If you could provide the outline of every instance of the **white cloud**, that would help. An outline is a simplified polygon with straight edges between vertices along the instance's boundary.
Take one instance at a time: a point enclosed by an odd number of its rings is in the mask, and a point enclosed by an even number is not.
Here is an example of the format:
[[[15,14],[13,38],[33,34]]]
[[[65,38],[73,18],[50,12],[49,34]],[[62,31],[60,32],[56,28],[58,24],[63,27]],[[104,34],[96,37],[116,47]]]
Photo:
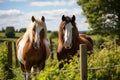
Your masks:
[[[5,27],[10,25],[15,26],[15,29],[19,29],[23,27],[27,27],[31,22],[31,16],[35,16],[37,18],[41,18],[41,16],[44,16],[45,17],[48,30],[53,30],[51,31],[58,30],[59,24],[60,24],[62,15],[69,16],[75,15],[76,17],[76,22],[78,26],[78,29],[81,30],[87,30],[88,28],[88,24],[85,23],[85,16],[84,18],[81,14],[82,11],[80,7],[80,10],[79,8],[75,8],[73,9],[66,9],[52,10],[48,10],[35,12],[31,12],[27,13],[27,12],[25,13],[24,11],[24,13],[19,10],[0,10],[0,21],[1,21],[0,25],[1,25],[0,27],[6,26]],[[4,17],[4,15],[7,15],[7,17]],[[22,14],[20,15],[17,14]]]
[[[47,6],[70,6],[75,4],[76,3],[75,0],[71,0],[69,1],[37,1],[31,2],[31,4],[29,5],[34,6],[38,6],[42,7]]]
[[[26,2],[28,0],[10,0],[8,1],[15,2]]]
[[[6,16],[19,15],[24,13],[19,10],[14,9],[10,9],[8,10],[0,10],[0,16]]]
[[[6,0],[0,0],[0,3],[4,2]]]

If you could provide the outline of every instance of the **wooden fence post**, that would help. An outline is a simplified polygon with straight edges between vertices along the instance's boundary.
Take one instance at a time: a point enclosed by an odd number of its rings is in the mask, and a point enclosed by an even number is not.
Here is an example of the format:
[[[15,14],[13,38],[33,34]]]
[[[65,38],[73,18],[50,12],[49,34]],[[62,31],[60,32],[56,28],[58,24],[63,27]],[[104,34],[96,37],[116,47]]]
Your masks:
[[[80,80],[87,80],[87,46],[85,44],[81,44],[80,47],[80,76],[81,76]]]
[[[8,49],[8,53],[7,55],[8,61],[8,70],[7,79],[12,79],[13,78],[12,65],[12,42],[10,41],[9,40],[7,45]]]
[[[16,42],[14,42],[14,51],[15,55],[16,67],[18,67],[18,62],[16,49]]]
[[[51,59],[53,60],[54,59],[53,48],[53,43],[51,37],[50,39],[50,43],[51,47],[50,45],[51,49]]]
[[[7,44],[8,48],[8,53],[7,58],[8,56],[8,62],[9,66],[13,67],[12,66],[12,42],[10,41],[8,41],[8,46]]]

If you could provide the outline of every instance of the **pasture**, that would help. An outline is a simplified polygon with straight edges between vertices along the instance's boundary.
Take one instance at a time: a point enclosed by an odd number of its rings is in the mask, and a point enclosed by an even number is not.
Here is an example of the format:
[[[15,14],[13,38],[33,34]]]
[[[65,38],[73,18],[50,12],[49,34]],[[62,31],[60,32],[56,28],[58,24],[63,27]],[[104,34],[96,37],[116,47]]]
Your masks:
[[[101,36],[97,35],[91,35],[91,37],[94,41],[94,48],[93,53],[89,56],[87,56],[88,68],[88,80],[119,80],[120,78],[120,46],[116,44],[116,42],[115,38],[112,38],[108,36],[106,37]],[[76,56],[72,58],[74,59],[69,62],[71,62],[69,65],[67,64],[66,63],[62,70],[57,69],[59,68],[59,63],[56,56],[57,40],[58,42],[57,36],[56,38],[52,38],[53,44],[53,52],[54,56],[52,60],[50,55],[49,59],[47,59],[46,64],[44,71],[42,71],[39,75],[39,72],[35,80],[80,80],[80,70],[79,72],[80,65],[80,61],[78,57]],[[6,78],[7,72],[6,66],[5,64],[7,60],[7,50],[6,43],[2,42],[1,41],[0,46],[0,79],[3,80]],[[12,68],[13,74],[10,75],[13,75],[13,79],[11,80],[23,80],[23,76],[20,67],[16,67],[15,64],[15,60],[13,56],[13,61]],[[23,33],[16,33],[16,37],[14,38],[6,38],[4,37],[4,33],[0,33],[0,40],[9,40],[16,41],[19,36],[23,35]],[[48,33],[48,38],[50,37],[51,33]],[[79,51],[78,52],[79,54]]]

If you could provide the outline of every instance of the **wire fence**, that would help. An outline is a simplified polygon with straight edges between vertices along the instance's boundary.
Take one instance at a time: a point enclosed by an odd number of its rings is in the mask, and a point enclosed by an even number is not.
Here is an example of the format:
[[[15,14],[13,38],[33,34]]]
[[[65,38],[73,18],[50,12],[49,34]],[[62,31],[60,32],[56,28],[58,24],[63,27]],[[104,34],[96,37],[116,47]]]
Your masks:
[[[32,74],[30,75],[43,73],[52,74],[56,72],[65,72],[63,73],[70,72],[80,72],[80,68],[72,70],[58,70],[60,69],[50,71],[46,71],[44,70],[31,73]],[[88,70],[95,70],[108,69],[120,67],[120,65],[112,65],[110,66],[103,66],[93,67],[89,67]],[[14,72],[19,73],[26,74],[26,73],[19,71],[21,70],[16,70],[16,68],[8,68]],[[0,67],[1,70],[3,68],[1,67]]]
[[[61,72],[65,73],[68,72],[80,72],[80,69],[75,69],[73,70],[59,70],[47,71],[43,71],[31,73],[31,75],[36,74],[45,73],[50,74],[54,74],[56,72],[60,73]],[[92,71],[90,70],[96,70],[109,69],[120,67],[120,65],[111,65],[109,66],[102,66],[92,67],[88,67],[87,70],[90,71],[88,70]],[[25,73],[24,73],[18,70],[15,69],[17,68],[8,68],[11,70],[16,73],[23,74],[27,74]],[[1,67],[0,67],[1,70],[3,68]]]

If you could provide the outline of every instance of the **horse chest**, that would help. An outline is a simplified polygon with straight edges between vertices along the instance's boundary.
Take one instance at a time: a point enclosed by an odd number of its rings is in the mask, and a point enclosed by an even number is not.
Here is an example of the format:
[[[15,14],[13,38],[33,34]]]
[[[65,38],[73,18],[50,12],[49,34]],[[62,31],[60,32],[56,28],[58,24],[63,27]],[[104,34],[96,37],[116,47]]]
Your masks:
[[[33,61],[36,60],[37,61],[43,59],[46,53],[45,50],[30,50],[26,55],[27,60],[28,59],[32,59]]]

